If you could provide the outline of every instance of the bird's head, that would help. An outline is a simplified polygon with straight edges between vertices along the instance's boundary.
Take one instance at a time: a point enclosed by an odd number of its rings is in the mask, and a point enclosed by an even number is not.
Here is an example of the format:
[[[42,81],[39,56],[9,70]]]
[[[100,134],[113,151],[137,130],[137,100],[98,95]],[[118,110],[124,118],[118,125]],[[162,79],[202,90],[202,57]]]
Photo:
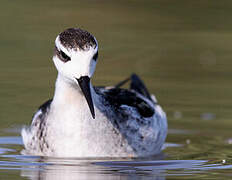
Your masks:
[[[90,89],[90,79],[94,73],[98,57],[98,45],[97,41],[93,35],[86,31],[78,28],[69,28],[63,32],[58,35],[55,41],[55,48],[53,58],[54,63],[58,71],[58,73],[68,80],[70,82],[79,85],[86,99],[93,117],[95,117],[93,104]]]

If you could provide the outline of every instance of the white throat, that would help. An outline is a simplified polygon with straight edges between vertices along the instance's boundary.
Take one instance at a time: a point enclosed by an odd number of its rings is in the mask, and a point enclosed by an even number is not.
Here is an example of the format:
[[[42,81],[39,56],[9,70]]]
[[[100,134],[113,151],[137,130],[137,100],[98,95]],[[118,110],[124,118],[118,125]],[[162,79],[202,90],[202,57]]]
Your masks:
[[[87,102],[77,82],[75,82],[63,76],[59,73],[58,72],[58,76],[56,82],[55,92],[52,105],[59,106],[63,106],[63,107],[65,110],[67,106],[78,108],[75,110],[82,109],[87,109],[83,112],[85,112],[90,115],[91,115]],[[95,104],[94,101],[95,103],[96,94],[91,83],[90,82],[90,87],[92,96],[93,104]]]

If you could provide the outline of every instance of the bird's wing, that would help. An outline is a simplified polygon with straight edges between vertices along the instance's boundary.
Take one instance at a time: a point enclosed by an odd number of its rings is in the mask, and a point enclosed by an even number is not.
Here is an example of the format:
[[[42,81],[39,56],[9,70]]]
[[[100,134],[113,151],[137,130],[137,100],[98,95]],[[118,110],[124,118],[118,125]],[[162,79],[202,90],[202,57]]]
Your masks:
[[[105,100],[111,105],[116,108],[121,106],[122,105],[127,105],[127,106],[136,108],[139,113],[142,117],[151,117],[154,113],[154,106],[156,103],[151,97],[151,96],[143,82],[139,77],[138,75],[134,74],[133,73],[130,77],[120,82],[114,86],[112,87],[95,87],[95,91],[99,94],[102,95]],[[130,85],[128,89],[125,89],[121,88],[125,83],[129,82],[130,80]]]
[[[50,99],[48,100],[41,105],[33,116],[32,121],[32,123],[36,123],[38,121],[43,121],[45,116],[49,110],[50,109],[50,105],[52,101],[52,99]]]
[[[151,102],[149,103],[150,99],[149,101],[147,98],[133,90],[128,89],[114,88],[110,88],[99,87],[95,87],[95,90],[98,95],[101,95],[108,104],[108,105],[112,106],[112,109],[121,109],[119,108],[123,105],[136,108],[140,115],[144,117],[151,117],[154,113],[154,107]]]
[[[138,93],[142,95],[152,101],[153,101],[149,92],[145,85],[141,79],[138,75],[134,73],[135,74],[130,74],[132,75],[128,78],[120,82],[113,87],[118,88],[119,88],[129,81],[130,81],[130,85],[129,89],[132,90],[133,90]]]

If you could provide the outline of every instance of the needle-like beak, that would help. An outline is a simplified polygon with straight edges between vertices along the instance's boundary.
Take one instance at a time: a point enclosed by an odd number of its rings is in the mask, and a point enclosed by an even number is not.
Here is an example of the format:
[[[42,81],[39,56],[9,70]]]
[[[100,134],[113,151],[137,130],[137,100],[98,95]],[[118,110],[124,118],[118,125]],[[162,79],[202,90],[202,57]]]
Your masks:
[[[87,102],[92,115],[93,119],[95,119],[95,115],[94,108],[93,104],[92,99],[90,88],[90,78],[87,76],[83,76],[78,79],[75,80],[77,80],[80,87],[85,97]]]

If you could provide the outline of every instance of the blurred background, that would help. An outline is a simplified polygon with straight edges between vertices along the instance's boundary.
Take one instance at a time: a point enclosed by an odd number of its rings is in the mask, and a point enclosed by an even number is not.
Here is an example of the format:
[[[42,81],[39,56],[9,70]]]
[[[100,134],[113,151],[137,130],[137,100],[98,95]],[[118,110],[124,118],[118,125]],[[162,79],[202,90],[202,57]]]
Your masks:
[[[228,156],[231,141],[232,113],[231,109],[232,89],[231,77],[232,53],[232,1],[228,0],[221,1],[213,0],[196,1],[150,0],[143,1],[135,0],[69,0],[63,1],[59,0],[53,1],[42,0],[38,1],[25,0],[17,1],[1,0],[0,13],[0,63],[0,135],[7,135],[6,128],[20,127],[25,124],[29,125],[33,114],[40,104],[53,96],[55,79],[57,75],[52,59],[55,37],[67,27],[79,27],[87,30],[95,36],[99,43],[99,59],[93,81],[93,85],[112,85],[127,77],[132,73],[136,73],[142,77],[151,93],[155,94],[159,102],[167,113],[170,131],[166,142],[188,145],[184,148],[168,149],[164,150],[174,159],[190,159],[221,158]],[[186,131],[195,133],[182,133]]]

